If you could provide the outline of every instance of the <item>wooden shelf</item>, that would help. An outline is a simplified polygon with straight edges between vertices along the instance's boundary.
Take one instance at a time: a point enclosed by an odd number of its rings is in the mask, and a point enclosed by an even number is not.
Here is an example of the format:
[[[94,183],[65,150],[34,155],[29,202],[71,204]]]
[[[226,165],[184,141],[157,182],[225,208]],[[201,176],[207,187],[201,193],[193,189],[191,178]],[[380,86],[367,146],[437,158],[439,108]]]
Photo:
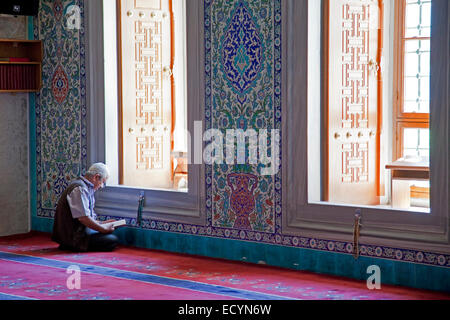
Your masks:
[[[402,158],[395,161],[386,165],[386,169],[400,170],[409,171],[429,171],[429,159],[427,158],[421,158],[416,161],[407,161],[406,159]]]
[[[39,40],[35,40],[19,39],[4,38],[0,38],[0,41],[3,42],[10,42],[27,43],[36,43],[41,41]]]
[[[0,57],[8,58],[12,57],[17,58],[28,58],[32,61],[42,63],[43,54],[42,41],[38,40],[32,40],[10,39],[0,39]]]
[[[0,90],[0,93],[24,93],[39,92],[39,90],[35,89],[25,89],[15,90],[11,90],[7,89],[9,90]]]
[[[5,92],[38,92],[42,86],[42,66],[43,50],[42,41],[36,40],[8,39],[0,39],[0,58],[24,58],[30,61],[0,61],[0,92],[4,93]]]
[[[429,158],[419,158],[413,161],[403,158],[399,159],[386,165],[386,169],[391,169],[392,206],[396,208],[403,208],[408,209],[411,204],[411,195],[417,195],[417,190],[423,191],[426,188],[419,189],[414,189],[415,193],[411,193],[411,181],[428,181],[430,176],[429,163]]]

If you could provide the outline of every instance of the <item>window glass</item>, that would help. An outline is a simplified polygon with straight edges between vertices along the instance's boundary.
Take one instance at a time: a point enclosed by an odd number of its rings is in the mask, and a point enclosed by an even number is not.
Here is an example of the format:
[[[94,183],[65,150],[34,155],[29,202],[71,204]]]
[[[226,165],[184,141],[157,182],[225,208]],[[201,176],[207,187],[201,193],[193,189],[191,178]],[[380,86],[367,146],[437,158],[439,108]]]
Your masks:
[[[429,128],[405,128],[403,136],[404,138],[403,144],[404,148],[403,152],[404,156],[412,156],[429,157]]]
[[[415,37],[430,37],[431,15],[431,0],[407,0],[406,3],[405,36],[406,38]]]
[[[429,102],[430,46],[431,6],[431,0],[407,0],[405,8],[405,19],[404,50],[404,90],[403,95],[404,97],[403,112],[408,113],[429,113]]]

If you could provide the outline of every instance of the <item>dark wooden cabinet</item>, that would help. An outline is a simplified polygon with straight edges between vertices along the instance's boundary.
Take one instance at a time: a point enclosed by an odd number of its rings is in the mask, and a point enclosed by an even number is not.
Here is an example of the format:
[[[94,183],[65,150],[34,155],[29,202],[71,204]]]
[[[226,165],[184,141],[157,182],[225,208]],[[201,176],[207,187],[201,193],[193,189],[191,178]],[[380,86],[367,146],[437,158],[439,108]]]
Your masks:
[[[2,39],[0,39],[0,92],[38,92],[42,86],[42,60],[43,54],[42,41],[36,40]]]

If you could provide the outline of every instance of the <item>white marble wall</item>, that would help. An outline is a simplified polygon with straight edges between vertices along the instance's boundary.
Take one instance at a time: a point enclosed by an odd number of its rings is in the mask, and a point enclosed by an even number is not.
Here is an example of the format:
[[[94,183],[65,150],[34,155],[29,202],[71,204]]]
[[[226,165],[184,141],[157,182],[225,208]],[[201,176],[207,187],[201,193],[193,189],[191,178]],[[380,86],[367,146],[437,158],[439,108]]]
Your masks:
[[[28,146],[29,142],[28,137],[28,94],[24,93],[16,94],[4,93],[0,93],[0,236],[22,233],[28,232],[30,219],[29,210],[29,199]],[[0,38],[7,38],[26,39],[27,35],[27,21],[25,17],[17,17],[0,15]]]

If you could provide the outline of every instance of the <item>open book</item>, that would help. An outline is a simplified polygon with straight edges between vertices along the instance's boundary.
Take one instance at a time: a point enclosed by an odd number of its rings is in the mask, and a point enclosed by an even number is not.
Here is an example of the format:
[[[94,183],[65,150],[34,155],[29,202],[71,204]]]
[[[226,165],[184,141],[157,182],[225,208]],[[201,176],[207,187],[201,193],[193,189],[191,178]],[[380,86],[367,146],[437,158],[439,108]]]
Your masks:
[[[111,225],[115,226],[113,227],[115,228],[125,225],[126,225],[126,220],[124,219],[120,219],[122,220],[119,220],[103,224],[101,225],[104,226],[106,228],[107,228]]]

